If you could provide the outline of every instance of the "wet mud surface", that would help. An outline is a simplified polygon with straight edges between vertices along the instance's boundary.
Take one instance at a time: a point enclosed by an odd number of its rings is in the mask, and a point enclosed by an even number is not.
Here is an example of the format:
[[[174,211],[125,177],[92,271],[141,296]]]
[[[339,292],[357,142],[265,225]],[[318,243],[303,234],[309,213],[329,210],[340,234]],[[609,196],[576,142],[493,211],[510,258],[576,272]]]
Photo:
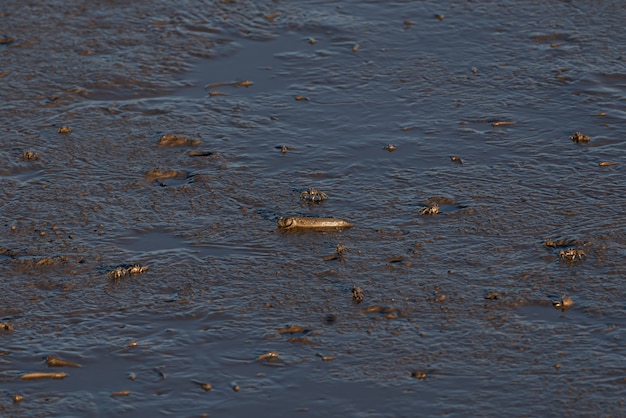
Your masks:
[[[0,242],[0,416],[416,416],[621,416],[625,408],[626,246],[624,178],[626,74],[626,11],[620,1],[523,3],[515,2],[224,2],[4,1],[0,13],[0,94],[2,98]],[[281,230],[277,219],[288,216],[343,219],[354,225],[347,230]]]

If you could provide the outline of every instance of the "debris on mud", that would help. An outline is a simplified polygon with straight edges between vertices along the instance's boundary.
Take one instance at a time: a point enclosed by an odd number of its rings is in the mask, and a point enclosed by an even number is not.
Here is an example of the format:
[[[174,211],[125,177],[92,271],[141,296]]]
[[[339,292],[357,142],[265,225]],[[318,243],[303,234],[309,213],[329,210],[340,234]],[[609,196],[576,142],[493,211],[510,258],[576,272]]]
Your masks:
[[[321,353],[317,352],[316,355],[322,359],[322,361],[331,361],[336,359],[338,357],[334,356],[328,356],[324,355]]]
[[[68,361],[59,358],[51,355],[50,355],[46,357],[46,364],[50,367],[73,367],[78,368],[82,367],[81,365]]]
[[[179,171],[171,170],[164,171],[157,169],[153,169],[146,172],[146,180],[150,182],[156,181],[160,181],[173,178],[182,179],[186,178],[187,174],[183,172]]]
[[[399,316],[399,312],[394,307],[386,306],[374,305],[376,306],[370,306],[362,309],[361,311],[364,313],[378,313],[383,314],[386,319],[397,319]]]
[[[513,121],[495,121],[491,123],[491,125],[492,127],[507,126],[515,125],[517,123]]]
[[[50,379],[64,379],[68,375],[63,372],[33,372],[31,373],[27,373],[20,376],[21,380],[29,380]]]
[[[547,238],[544,242],[543,246],[548,247],[556,248],[559,247],[567,247],[580,245],[584,244],[582,241],[574,239],[560,239],[555,241],[551,239]]]
[[[257,362],[262,362],[274,365],[278,365],[284,363],[283,359],[279,358],[279,353],[274,351],[269,351],[258,356],[257,358]]]
[[[35,273],[45,270],[58,268],[67,265],[71,261],[69,256],[62,255],[60,256],[33,258],[14,258],[13,262],[19,265],[20,271],[27,271]],[[9,252],[7,255],[15,257],[20,253],[18,252]],[[43,236],[45,231],[39,232]],[[2,254],[1,250],[0,254]]]
[[[3,35],[4,36],[0,37],[0,45],[7,45],[13,43],[15,39],[14,38],[9,36]]]
[[[306,334],[312,331],[311,330],[311,329],[296,325],[289,325],[289,326],[282,328],[278,329],[279,334],[295,334],[299,333]]]
[[[198,151],[192,150],[188,152],[187,155],[191,157],[196,157],[209,156],[213,155],[213,152],[207,151]]]
[[[246,88],[251,86],[255,83],[249,80],[242,80],[244,81],[225,82],[221,82],[209,84],[210,85],[205,86],[206,89],[212,89],[218,87],[230,86],[237,87],[246,87]]]
[[[278,352],[270,351],[269,352],[262,354],[257,357],[257,361],[261,361],[271,359],[278,359],[279,355]]]
[[[219,96],[229,96],[229,94],[213,90],[209,90],[208,94],[210,97]]]
[[[176,147],[195,146],[199,145],[200,141],[196,139],[191,139],[181,136],[170,134],[161,136],[158,142],[158,147]]]

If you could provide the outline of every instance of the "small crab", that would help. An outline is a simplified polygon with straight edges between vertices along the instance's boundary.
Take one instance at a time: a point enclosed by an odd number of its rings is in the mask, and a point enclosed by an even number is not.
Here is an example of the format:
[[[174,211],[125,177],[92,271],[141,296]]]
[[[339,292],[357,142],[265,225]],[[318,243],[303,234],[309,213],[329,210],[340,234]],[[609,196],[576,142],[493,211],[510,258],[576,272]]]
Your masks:
[[[574,262],[578,260],[581,260],[586,257],[586,255],[584,251],[579,249],[569,248],[570,249],[560,251],[558,255],[561,259],[562,260],[569,262]]]
[[[134,265],[126,267],[119,267],[115,269],[108,273],[108,276],[113,279],[120,279],[128,275],[133,275],[143,273],[148,270],[147,266]]]
[[[439,213],[439,206],[436,204],[432,204],[432,205],[421,208],[419,212],[421,216],[422,215],[434,215]]]
[[[341,255],[342,255],[350,249],[342,245],[344,244],[339,243],[336,247],[336,254]]]
[[[287,152],[295,149],[295,147],[284,145],[280,146],[276,146],[275,148],[280,149],[283,154],[287,153]]]
[[[389,144],[382,148],[390,152],[393,152],[396,148],[396,146],[392,144]]]
[[[22,154],[22,158],[25,160],[35,161],[39,160],[40,156],[38,153],[31,151],[27,151]]]
[[[13,331],[14,329],[14,327],[10,324],[6,322],[0,322],[0,331]]]
[[[127,269],[121,268],[123,267],[119,267],[108,273],[109,277],[113,278],[114,279],[119,279],[123,277],[128,273]]]
[[[300,193],[300,198],[308,201],[317,203],[327,199],[328,195],[325,193],[321,191],[312,188],[307,190]]]
[[[363,292],[358,286],[354,286],[352,290],[352,298],[354,302],[358,304],[361,303],[364,299],[364,294]]]
[[[570,137],[570,139],[574,142],[579,143],[584,142],[588,142],[590,141],[590,137],[582,134],[583,133],[578,132],[574,132]]]
[[[344,261],[344,257],[345,253],[350,250],[346,247],[345,247],[340,243],[339,243],[336,248],[334,253],[332,255],[326,256],[323,259],[327,261],[336,260]]]
[[[127,271],[129,275],[138,274],[142,273],[148,270],[148,267],[146,266],[134,265],[135,266],[128,267]]]
[[[567,296],[563,296],[560,300],[556,300],[552,301],[553,306],[557,309],[562,309],[560,310],[564,311],[570,308],[574,303],[571,297]]]
[[[427,378],[428,372],[427,370],[416,370],[411,372],[410,376],[419,380],[422,380]]]
[[[62,126],[58,128],[58,133],[63,134],[68,134],[72,132],[72,128],[67,126]]]

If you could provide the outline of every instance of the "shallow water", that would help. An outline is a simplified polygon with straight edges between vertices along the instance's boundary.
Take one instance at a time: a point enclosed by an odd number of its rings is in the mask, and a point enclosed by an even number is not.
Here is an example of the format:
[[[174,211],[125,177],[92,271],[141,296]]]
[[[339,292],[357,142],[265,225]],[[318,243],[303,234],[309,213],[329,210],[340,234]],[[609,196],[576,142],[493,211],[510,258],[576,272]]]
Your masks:
[[[1,331],[1,412],[10,416],[295,416],[412,416],[419,415],[488,416],[622,416],[626,394],[624,359],[626,245],[623,167],[626,86],[625,7],[619,2],[394,2],[175,2],[5,2],[0,17],[0,95],[3,99],[1,220],[4,231],[0,251],[2,321],[14,329]],[[283,215],[338,217],[356,224],[344,231],[279,231],[275,221]],[[49,370],[44,360],[50,354],[81,364],[61,380],[22,381],[23,373]],[[201,141],[197,146],[159,147],[159,138],[167,133]],[[330,198],[315,205],[299,198],[308,187],[323,190]],[[149,267],[146,272],[113,279],[108,272],[135,264]],[[570,264],[558,256],[569,247],[583,250],[586,256]],[[551,304],[567,294],[575,304],[563,313]],[[420,210],[433,201],[440,204],[440,214],[420,216]],[[577,130],[591,137],[590,143],[574,143],[568,137]],[[359,305],[351,300],[353,285],[362,288],[366,299]],[[285,333],[287,325],[303,326],[302,332]],[[278,353],[278,359],[257,360],[269,351]],[[563,241],[561,247],[544,246],[547,239]],[[207,393],[194,381],[213,385]],[[69,134],[57,133],[60,126],[72,127]],[[333,258],[338,244],[348,250]],[[128,389],[129,396],[110,396]]]

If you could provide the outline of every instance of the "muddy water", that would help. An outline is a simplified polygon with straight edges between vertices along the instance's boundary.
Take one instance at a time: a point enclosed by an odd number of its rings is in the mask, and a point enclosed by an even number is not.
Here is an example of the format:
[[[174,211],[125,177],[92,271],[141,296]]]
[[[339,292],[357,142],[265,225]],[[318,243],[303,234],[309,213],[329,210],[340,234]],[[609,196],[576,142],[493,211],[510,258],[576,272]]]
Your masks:
[[[382,416],[623,415],[626,394],[624,257],[626,250],[624,179],[626,72],[626,11],[620,2],[355,2],[216,2],[4,1],[0,12],[1,178],[1,252],[0,411],[7,416]],[[349,219],[356,226],[342,231],[279,231],[276,219],[288,215]],[[24,373],[64,371],[65,379],[22,380]],[[313,205],[299,196],[310,187],[325,192],[329,198]],[[186,146],[159,146],[160,137],[171,134],[191,139]],[[50,354],[83,367],[48,368],[44,359]],[[109,272],[137,264],[148,270],[115,278]],[[565,294],[575,302],[566,312],[553,307]],[[569,136],[578,130],[592,140],[575,144]],[[570,248],[581,251],[573,261],[558,256]],[[364,302],[353,302],[353,286],[363,290]],[[438,214],[420,214],[435,202]]]

